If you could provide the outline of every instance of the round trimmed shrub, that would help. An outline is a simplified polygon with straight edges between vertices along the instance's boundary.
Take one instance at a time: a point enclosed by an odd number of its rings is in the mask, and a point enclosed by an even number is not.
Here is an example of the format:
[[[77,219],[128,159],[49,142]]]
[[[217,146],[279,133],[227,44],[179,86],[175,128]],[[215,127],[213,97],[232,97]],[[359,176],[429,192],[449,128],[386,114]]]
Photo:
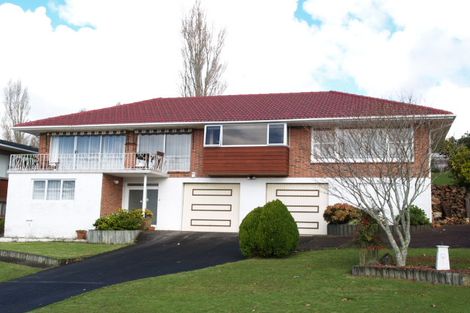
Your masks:
[[[275,200],[267,203],[264,207],[259,207],[250,212],[241,223],[239,234],[241,253],[247,257],[284,257],[289,255],[296,249],[299,239],[299,234],[297,226],[292,216],[285,205],[279,200]]]
[[[353,223],[357,222],[360,218],[360,210],[353,206],[346,203],[337,203],[326,207],[323,215],[324,219],[330,224],[344,224]]]
[[[409,208],[410,218],[410,225],[428,225],[431,223],[430,222],[424,211],[422,209],[415,205],[411,205]]]
[[[140,210],[134,210],[130,211],[120,210],[107,216],[102,217],[97,219],[93,226],[98,230],[139,230],[143,229],[144,225],[144,218]]]

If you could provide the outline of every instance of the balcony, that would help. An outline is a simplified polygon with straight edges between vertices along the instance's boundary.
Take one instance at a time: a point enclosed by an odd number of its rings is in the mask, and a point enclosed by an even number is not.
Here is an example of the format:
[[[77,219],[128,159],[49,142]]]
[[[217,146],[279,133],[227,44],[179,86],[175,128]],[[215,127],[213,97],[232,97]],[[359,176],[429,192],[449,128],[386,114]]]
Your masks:
[[[167,172],[167,161],[164,157],[163,153],[150,154],[146,153],[114,153],[110,154],[94,153],[87,153],[85,154],[61,154],[54,158],[47,154],[15,154],[10,156],[9,169],[10,172],[36,172],[40,171],[53,172],[89,172],[125,174],[142,173],[148,173],[165,177]],[[172,157],[170,167],[175,167],[175,163],[179,162],[182,163],[182,160],[178,160]]]
[[[203,169],[204,173],[210,176],[277,176],[277,177],[288,176],[289,172],[289,148],[286,146],[262,146],[258,147],[206,147],[203,151]]]

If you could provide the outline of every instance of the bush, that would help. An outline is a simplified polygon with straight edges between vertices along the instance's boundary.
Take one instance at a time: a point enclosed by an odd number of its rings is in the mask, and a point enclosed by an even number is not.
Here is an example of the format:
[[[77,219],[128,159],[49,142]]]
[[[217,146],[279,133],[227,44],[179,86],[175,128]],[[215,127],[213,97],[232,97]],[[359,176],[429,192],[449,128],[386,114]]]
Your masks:
[[[5,220],[4,218],[0,218],[0,234],[3,234],[4,232]]]
[[[465,186],[470,186],[470,148],[462,145],[457,147],[450,155],[450,164],[452,173],[453,173],[460,185]]]
[[[134,210],[130,211],[120,210],[107,216],[97,219],[93,226],[98,230],[138,230],[143,229],[144,225],[144,218],[142,214],[141,210]]]
[[[380,232],[379,234],[380,227],[376,220],[371,216],[367,213],[361,210],[359,220],[357,228],[357,242],[360,247],[368,249],[371,248],[376,248],[382,244],[380,237]]]
[[[422,209],[415,205],[411,205],[410,207],[409,205],[410,221],[410,225],[428,225],[431,223],[430,222],[425,213]]]
[[[345,224],[359,221],[360,215],[360,210],[354,206],[344,203],[338,203],[333,205],[327,206],[323,216],[326,221],[331,224]]]
[[[241,223],[239,232],[240,246],[242,254],[248,257],[284,257],[289,255],[296,249],[299,239],[299,234],[297,226],[292,216],[285,205],[280,200],[275,200],[265,204],[263,207],[259,207],[250,212]]]

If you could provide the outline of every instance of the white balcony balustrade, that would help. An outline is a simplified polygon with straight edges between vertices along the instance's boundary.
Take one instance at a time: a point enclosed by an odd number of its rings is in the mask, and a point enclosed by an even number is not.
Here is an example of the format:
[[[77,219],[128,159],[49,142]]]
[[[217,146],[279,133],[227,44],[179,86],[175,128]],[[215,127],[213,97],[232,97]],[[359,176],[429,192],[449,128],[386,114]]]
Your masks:
[[[112,171],[117,172],[140,171],[144,170],[161,173],[167,172],[165,159],[163,153],[150,154],[146,153],[113,153],[109,154],[97,153],[87,153],[85,154],[62,154],[52,157],[48,154],[15,154],[10,156],[9,171],[74,171],[101,172]]]

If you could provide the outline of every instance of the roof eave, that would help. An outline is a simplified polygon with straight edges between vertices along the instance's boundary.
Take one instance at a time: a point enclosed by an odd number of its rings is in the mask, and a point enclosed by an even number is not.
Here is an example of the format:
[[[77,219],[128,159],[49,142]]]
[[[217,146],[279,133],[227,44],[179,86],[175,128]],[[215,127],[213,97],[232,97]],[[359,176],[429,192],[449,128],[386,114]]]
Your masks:
[[[284,122],[294,124],[309,124],[317,122],[329,122],[352,121],[364,121],[378,119],[397,120],[414,118],[428,120],[448,119],[453,121],[456,116],[452,114],[423,114],[421,115],[406,115],[384,116],[370,116],[348,117],[309,118],[293,119],[249,120],[219,121],[205,121],[183,122],[161,122],[139,123],[125,123],[103,124],[62,125],[23,126],[17,126],[13,127],[14,130],[24,132],[35,135],[45,132],[64,131],[106,130],[125,129],[165,128],[199,128],[207,124],[226,124],[249,123],[257,123]]]

